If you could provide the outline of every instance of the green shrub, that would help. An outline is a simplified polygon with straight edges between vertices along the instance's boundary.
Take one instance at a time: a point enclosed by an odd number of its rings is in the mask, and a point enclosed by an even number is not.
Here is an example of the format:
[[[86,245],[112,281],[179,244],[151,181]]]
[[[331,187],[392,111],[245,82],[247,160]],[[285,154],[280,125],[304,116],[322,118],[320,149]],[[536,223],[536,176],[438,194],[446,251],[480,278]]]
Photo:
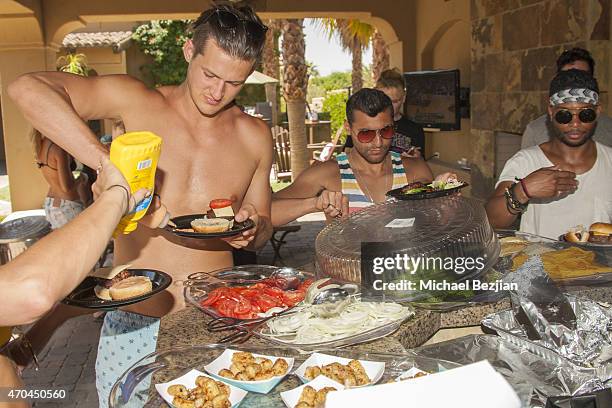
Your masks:
[[[338,93],[334,93],[328,94],[323,103],[322,112],[329,112],[331,124],[332,137],[334,136],[338,128],[342,127],[346,119],[345,110],[348,97],[347,92],[342,92]],[[344,131],[340,140],[344,143],[346,136]]]
[[[152,57],[154,62],[150,65],[146,65],[140,68],[147,74],[151,75],[156,86],[167,85],[176,85],[181,83],[185,79],[188,65],[183,56],[182,47],[188,38],[187,30],[191,22],[188,20],[158,20],[148,22],[137,27],[134,31],[132,38],[138,45],[143,53]]]

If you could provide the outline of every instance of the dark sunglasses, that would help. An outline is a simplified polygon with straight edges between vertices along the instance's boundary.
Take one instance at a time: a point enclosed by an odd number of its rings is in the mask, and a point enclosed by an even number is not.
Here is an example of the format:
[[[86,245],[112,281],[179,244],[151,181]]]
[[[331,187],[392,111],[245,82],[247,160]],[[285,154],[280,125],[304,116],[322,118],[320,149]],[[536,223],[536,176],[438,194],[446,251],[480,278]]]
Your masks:
[[[554,116],[555,121],[560,124],[569,124],[573,118],[576,114],[571,111],[566,109],[563,109],[556,112]],[[597,116],[597,112],[591,108],[584,108],[586,109],[581,109],[579,113],[577,113],[579,120],[584,123],[590,123],[596,120]]]
[[[392,139],[395,133],[395,128],[393,125],[389,125],[381,129],[371,130],[362,130],[357,133],[357,139],[362,143],[370,143],[376,136],[378,132],[383,139]]]
[[[194,29],[210,20],[211,22],[217,24],[221,28],[225,30],[233,30],[237,28],[239,23],[242,23],[247,34],[257,40],[262,40],[268,29],[268,27],[258,22],[241,18],[233,12],[226,10],[216,9],[210,13],[201,16],[193,25],[193,29]]]

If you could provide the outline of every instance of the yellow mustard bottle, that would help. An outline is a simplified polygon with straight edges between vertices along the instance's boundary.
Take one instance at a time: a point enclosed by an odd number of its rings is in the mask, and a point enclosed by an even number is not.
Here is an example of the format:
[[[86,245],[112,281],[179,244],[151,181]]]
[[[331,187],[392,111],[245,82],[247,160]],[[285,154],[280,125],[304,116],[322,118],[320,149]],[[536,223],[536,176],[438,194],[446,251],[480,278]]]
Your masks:
[[[115,237],[119,234],[129,234],[137,228],[137,222],[145,215],[152,200],[155,180],[155,174],[161,150],[162,139],[151,132],[145,131],[129,132],[119,136],[113,140],[110,150],[110,160],[123,174],[129,185],[132,193],[146,187],[152,194],[143,200],[132,212],[122,218],[114,233]]]
[[[0,347],[6,344],[10,340],[12,332],[12,328],[10,327],[0,327]]]

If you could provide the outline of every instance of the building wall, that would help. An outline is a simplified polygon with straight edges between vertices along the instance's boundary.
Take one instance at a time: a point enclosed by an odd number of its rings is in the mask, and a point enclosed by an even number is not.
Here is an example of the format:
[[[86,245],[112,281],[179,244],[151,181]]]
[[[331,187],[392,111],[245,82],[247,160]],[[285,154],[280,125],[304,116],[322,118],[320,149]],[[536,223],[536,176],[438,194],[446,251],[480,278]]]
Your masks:
[[[480,181],[472,180],[491,191],[494,181],[494,136],[496,131],[522,134],[527,123],[545,112],[549,82],[554,75],[556,58],[565,49],[577,46],[589,49],[597,62],[596,73],[602,90],[609,90],[610,76],[610,2],[606,0],[588,0],[504,1],[472,0],[471,12],[472,46],[471,101],[472,105],[471,160],[482,177]],[[601,96],[605,107],[608,98],[607,91]]]
[[[460,81],[462,87],[470,87],[471,73],[470,53],[471,47],[470,4],[469,0],[418,0],[416,8],[417,17],[416,50],[419,70],[438,69],[460,69]],[[426,132],[426,155],[430,155],[437,151],[440,155],[440,162],[454,163],[463,157],[468,158],[470,150],[469,141],[471,128],[469,119],[461,119],[461,130],[450,132]]]

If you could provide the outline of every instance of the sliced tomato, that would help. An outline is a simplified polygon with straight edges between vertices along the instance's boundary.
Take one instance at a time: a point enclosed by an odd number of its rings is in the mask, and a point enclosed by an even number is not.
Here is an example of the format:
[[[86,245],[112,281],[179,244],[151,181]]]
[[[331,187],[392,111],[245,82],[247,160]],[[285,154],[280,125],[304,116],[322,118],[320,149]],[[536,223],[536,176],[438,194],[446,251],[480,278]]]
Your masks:
[[[209,205],[211,209],[215,209],[227,207],[232,205],[232,201],[228,199],[212,199],[214,200],[210,201]]]
[[[283,293],[284,291],[278,288],[274,287],[267,287],[263,289],[263,293],[269,296],[276,297],[274,298],[282,299]]]
[[[305,295],[303,292],[297,291],[287,291],[283,293],[283,300],[286,306],[293,306],[303,300]]]
[[[239,314],[250,313],[252,310],[252,306],[250,301],[244,297],[243,296],[239,296],[237,300],[237,303],[234,309],[235,314]]]
[[[206,298],[199,303],[203,306],[210,306],[212,305],[220,299],[221,299],[222,296],[219,290],[212,290]]]
[[[223,316],[230,317],[235,317],[235,313],[234,311],[236,306],[238,302],[232,299],[220,299],[215,305],[215,307],[219,314]]]

